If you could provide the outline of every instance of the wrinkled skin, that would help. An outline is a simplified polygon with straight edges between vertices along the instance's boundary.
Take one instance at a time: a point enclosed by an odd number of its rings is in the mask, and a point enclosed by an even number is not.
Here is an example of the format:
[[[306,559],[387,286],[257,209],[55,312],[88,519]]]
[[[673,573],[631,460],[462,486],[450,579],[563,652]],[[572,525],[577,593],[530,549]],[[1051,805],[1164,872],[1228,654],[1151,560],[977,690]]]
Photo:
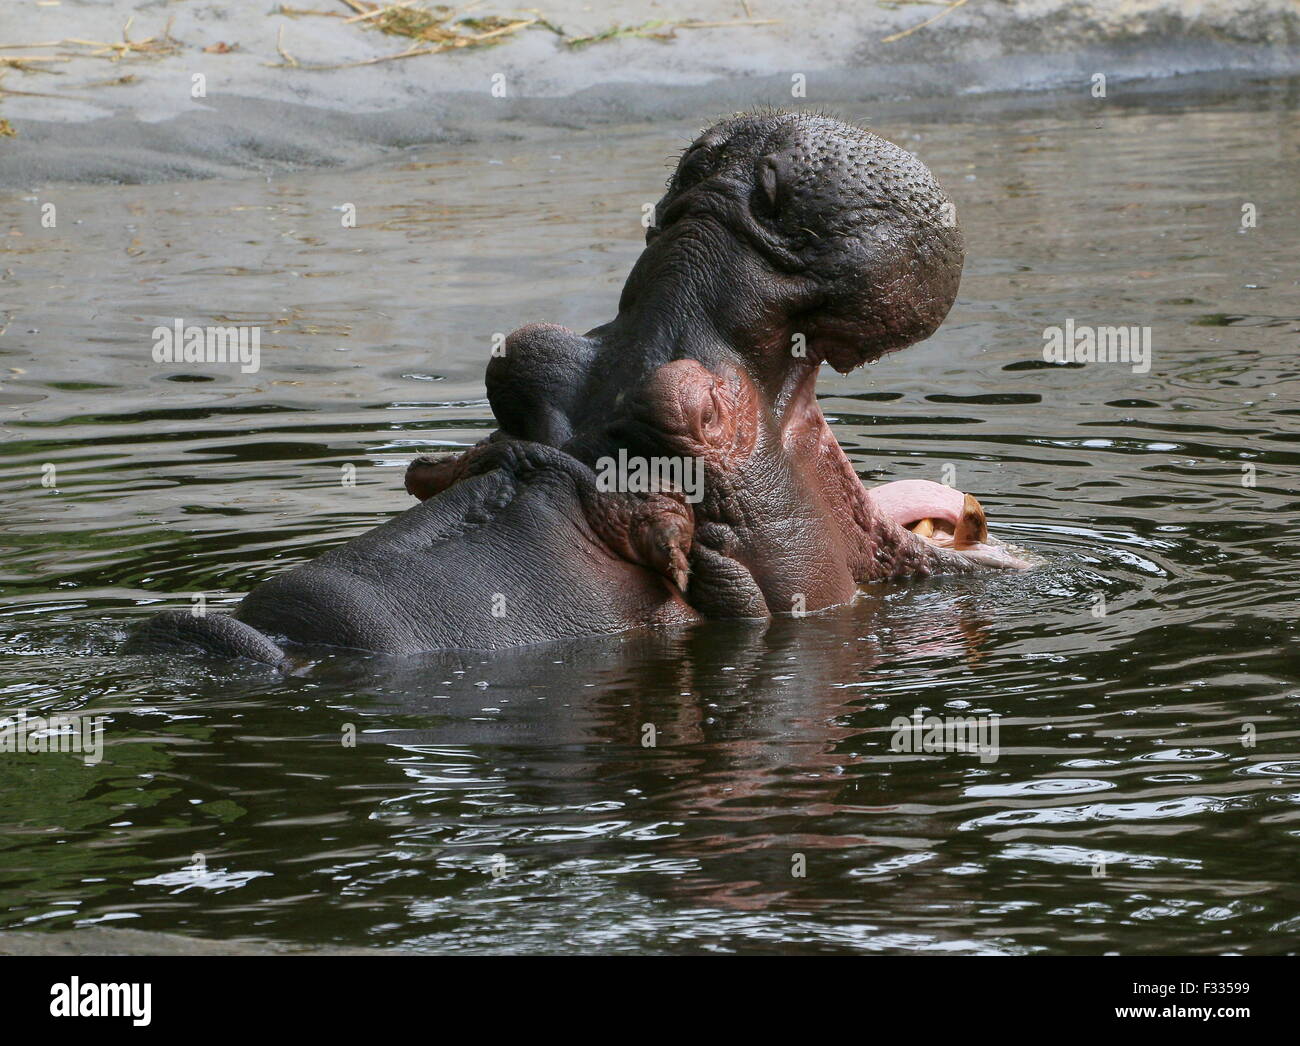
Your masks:
[[[766,113],[737,116],[710,128],[682,155],[611,322],[582,335],[556,325],[532,324],[513,333],[487,370],[487,392],[500,428],[460,456],[418,459],[406,472],[406,487],[422,503],[366,534],[258,587],[228,617],[166,612],[145,625],[129,644],[136,650],[184,647],[281,663],[283,643],[316,643],[393,653],[452,648],[484,649],[716,617],[754,617],[817,610],[850,601],[863,582],[1026,566],[989,537],[977,501],[947,486],[915,480],[864,489],[814,399],[817,371],[823,361],[844,372],[932,335],[955,301],[964,246],[951,204],[923,164],[891,143],[840,121],[806,114]],[[622,493],[597,483],[602,461],[624,451],[630,459],[696,459],[703,465],[702,497],[678,489]]]

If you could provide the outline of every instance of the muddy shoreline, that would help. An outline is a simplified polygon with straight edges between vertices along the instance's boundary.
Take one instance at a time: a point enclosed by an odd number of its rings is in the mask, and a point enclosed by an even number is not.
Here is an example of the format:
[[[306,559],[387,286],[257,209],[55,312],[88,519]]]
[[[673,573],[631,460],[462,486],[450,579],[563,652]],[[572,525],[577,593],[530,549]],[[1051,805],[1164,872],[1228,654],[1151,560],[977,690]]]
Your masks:
[[[542,137],[560,130],[668,119],[701,124],[726,111],[766,104],[827,108],[870,100],[887,110],[967,110],[1000,98],[1001,104],[1035,104],[1035,96],[1053,90],[1080,104],[1091,104],[1093,76],[1107,77],[1107,103],[1120,102],[1141,80],[1143,93],[1175,93],[1208,76],[1242,81],[1300,74],[1300,4],[1292,0],[1108,0],[1091,4],[1046,0],[992,3],[872,5],[846,10],[832,0],[813,0],[792,14],[754,0],[746,11],[735,0],[705,0],[691,6],[688,19],[708,28],[683,27],[681,13],[660,3],[622,2],[599,7],[563,0],[543,9],[547,24],[513,32],[499,44],[396,59],[413,41],[350,24],[342,17],[288,16],[262,5],[118,0],[117,4],[6,7],[0,14],[0,57],[51,59],[2,69],[0,115],[15,133],[0,139],[0,186],[30,188],[53,182],[133,183],[256,175],[317,166],[352,167],[411,146]],[[113,56],[58,42],[73,38],[119,42],[157,42]],[[575,36],[647,26],[641,34],[572,47]],[[511,15],[509,7],[483,6],[473,13]],[[203,95],[194,97],[195,76],[202,76]],[[324,0],[316,9],[347,8]]]

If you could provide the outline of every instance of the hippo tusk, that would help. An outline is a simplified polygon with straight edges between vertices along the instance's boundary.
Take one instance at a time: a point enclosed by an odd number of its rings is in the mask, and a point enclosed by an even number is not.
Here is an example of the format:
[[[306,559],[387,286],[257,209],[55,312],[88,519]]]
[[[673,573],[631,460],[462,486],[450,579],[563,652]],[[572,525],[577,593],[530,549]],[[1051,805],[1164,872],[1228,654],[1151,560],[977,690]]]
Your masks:
[[[959,549],[974,544],[986,543],[988,536],[988,528],[984,511],[976,498],[970,494],[966,494],[963,502],[962,515],[954,531],[953,538],[953,546]]]
[[[923,518],[907,527],[917,536],[933,540],[938,539],[939,543],[950,544],[953,549],[961,549],[988,542],[988,526],[983,508],[974,496],[965,493],[960,516],[955,525],[946,520],[933,517]]]

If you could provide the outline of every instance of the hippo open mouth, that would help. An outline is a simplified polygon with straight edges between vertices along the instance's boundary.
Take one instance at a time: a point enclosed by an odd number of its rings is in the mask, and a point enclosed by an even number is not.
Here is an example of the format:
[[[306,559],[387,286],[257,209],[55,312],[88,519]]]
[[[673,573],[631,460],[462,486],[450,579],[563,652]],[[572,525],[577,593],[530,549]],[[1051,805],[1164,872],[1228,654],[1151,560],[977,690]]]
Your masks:
[[[947,486],[923,480],[905,480],[885,484],[868,490],[868,496],[886,517],[905,527],[915,535],[938,547],[959,552],[977,564],[1015,569],[1026,569],[1029,564],[1015,555],[989,533],[984,509],[976,498]]]
[[[135,634],[132,649],[185,646],[273,661],[284,654],[269,637],[398,653],[453,647],[483,649],[647,625],[813,611],[850,601],[864,582],[1027,566],[991,536],[976,498],[938,483],[912,479],[865,489],[823,417],[814,391],[821,362],[845,372],[929,337],[952,308],[965,253],[954,209],[927,168],[904,150],[860,128],[817,114],[766,112],[736,116],[706,131],[685,151],[658,206],[644,249],[624,286],[616,319],[585,334],[543,323],[517,329],[488,365],[485,385],[499,429],[462,455],[417,459],[406,472],[406,488],[422,503],[374,530],[253,590],[229,619],[163,613]],[[639,476],[699,475],[702,481],[689,492],[670,480],[649,486],[627,474],[635,461]]]

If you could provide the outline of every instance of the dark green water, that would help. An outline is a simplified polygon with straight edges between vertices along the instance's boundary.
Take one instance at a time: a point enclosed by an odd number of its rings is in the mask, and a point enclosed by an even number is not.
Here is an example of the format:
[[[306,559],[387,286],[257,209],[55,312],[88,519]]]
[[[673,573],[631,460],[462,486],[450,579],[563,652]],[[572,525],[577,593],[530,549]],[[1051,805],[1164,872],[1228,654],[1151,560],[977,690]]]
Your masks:
[[[823,376],[823,407],[865,479],[945,478],[981,497],[998,533],[1044,558],[1032,574],[873,588],[854,607],[766,626],[725,624],[498,655],[388,661],[336,654],[287,679],[254,667],[115,655],[130,622],[202,591],[212,607],[405,509],[401,468],[418,451],[473,442],[491,427],[480,377],[494,334],[539,319],[585,329],[609,318],[670,156],[694,128],[636,128],[534,144],[426,151],[358,172],[141,187],[58,187],[5,195],[1,354],[0,715],[78,712],[108,716],[104,761],[88,767],[75,755],[0,754],[0,928],[57,931],[96,925],[210,937],[441,951],[1284,952],[1300,950],[1300,678],[1296,658],[1300,456],[1300,127],[1295,90],[1282,88],[1229,101],[1070,103],[874,126],[929,162],[956,200],[971,251],[959,305],[933,340],[849,377]],[[263,324],[262,370],[154,364],[151,329],[175,320]],[[1000,716],[1000,758],[891,751],[891,720],[915,711]],[[1151,327],[1153,365],[1043,363],[1043,328],[1065,323]],[[1256,205],[1257,227],[1241,229],[1242,204]],[[44,202],[57,205],[57,228],[40,225]],[[340,225],[343,204],[357,205],[357,228]]]

